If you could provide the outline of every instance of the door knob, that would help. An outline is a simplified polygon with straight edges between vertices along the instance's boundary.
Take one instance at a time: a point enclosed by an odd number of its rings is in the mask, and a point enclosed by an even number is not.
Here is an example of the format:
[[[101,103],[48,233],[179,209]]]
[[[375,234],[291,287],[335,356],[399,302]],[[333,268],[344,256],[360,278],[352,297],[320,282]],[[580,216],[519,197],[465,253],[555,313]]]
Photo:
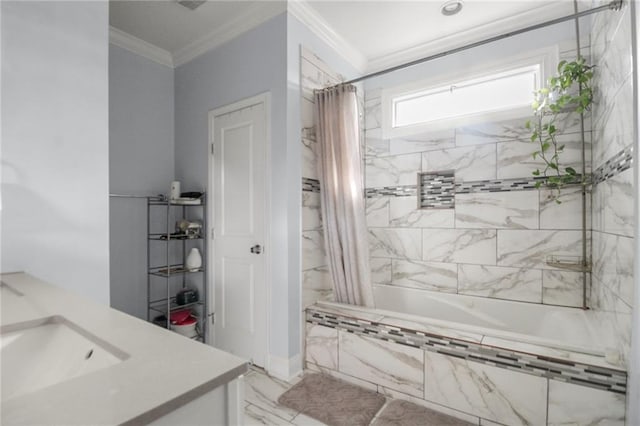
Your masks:
[[[250,248],[250,252],[256,254],[260,254],[262,252],[262,248],[261,245],[257,244]]]

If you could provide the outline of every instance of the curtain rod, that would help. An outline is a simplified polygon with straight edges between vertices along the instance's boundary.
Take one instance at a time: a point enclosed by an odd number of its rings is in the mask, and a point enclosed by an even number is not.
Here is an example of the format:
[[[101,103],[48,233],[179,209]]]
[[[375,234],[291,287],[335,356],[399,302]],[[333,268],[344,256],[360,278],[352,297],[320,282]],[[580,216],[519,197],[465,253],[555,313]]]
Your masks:
[[[339,84],[331,87],[335,87],[344,84],[351,84],[406,68],[473,48],[531,31],[589,15],[606,10],[612,10],[617,11],[621,9],[624,0],[614,0],[607,4],[583,11],[575,13],[524,28],[505,33],[476,42],[422,58],[406,63],[368,74]]]

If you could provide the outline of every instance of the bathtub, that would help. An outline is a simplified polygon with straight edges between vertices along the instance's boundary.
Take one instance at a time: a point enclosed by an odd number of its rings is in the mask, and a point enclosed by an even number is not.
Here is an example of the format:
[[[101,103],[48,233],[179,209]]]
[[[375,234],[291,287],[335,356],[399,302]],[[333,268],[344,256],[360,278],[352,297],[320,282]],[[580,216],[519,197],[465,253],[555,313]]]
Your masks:
[[[405,399],[477,424],[485,420],[506,424],[547,424],[547,419],[558,419],[559,423],[586,424],[602,416],[616,424],[624,424],[627,373],[616,350],[611,318],[608,314],[580,309],[442,293],[383,285],[374,285],[375,309],[329,302],[317,302],[306,309],[305,366],[308,370],[326,373],[395,398]]]
[[[615,352],[616,345],[611,327],[611,314],[602,312],[555,306],[434,292],[384,285],[375,285],[374,290],[376,309],[386,317],[410,318],[414,320],[419,317],[422,322],[458,330],[463,330],[488,336],[513,340],[547,347],[600,356],[605,356],[607,352]]]
[[[456,335],[464,340],[498,342],[511,346],[532,347],[536,345],[553,350],[590,355],[615,362],[619,356],[616,349],[615,334],[612,329],[612,318],[610,313],[555,306],[434,292],[386,285],[374,285],[376,308],[372,309],[332,302],[317,302],[316,306],[329,308],[357,315],[356,312],[371,315],[377,315],[380,321],[395,324],[401,323],[435,327],[442,333]]]

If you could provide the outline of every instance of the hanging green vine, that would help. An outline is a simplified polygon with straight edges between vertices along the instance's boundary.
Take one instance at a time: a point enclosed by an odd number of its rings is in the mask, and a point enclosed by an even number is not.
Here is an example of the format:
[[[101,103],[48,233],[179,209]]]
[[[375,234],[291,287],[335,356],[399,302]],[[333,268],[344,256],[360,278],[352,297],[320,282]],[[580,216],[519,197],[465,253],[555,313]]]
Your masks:
[[[535,93],[536,97],[532,105],[534,111],[535,119],[526,122],[525,126],[531,133],[531,141],[539,144],[538,148],[532,155],[534,160],[538,158],[544,162],[544,168],[539,168],[532,172],[533,176],[545,178],[536,182],[536,189],[544,185],[553,189],[552,197],[557,203],[561,203],[559,198],[561,190],[565,185],[575,183],[584,183],[585,176],[579,176],[574,168],[562,165],[560,156],[564,151],[565,146],[560,144],[557,139],[560,130],[556,125],[559,114],[570,112],[582,114],[590,109],[593,99],[593,94],[591,83],[593,76],[593,66],[586,64],[582,57],[574,61],[561,61],[558,66],[558,74],[550,78],[548,86],[542,88]]]

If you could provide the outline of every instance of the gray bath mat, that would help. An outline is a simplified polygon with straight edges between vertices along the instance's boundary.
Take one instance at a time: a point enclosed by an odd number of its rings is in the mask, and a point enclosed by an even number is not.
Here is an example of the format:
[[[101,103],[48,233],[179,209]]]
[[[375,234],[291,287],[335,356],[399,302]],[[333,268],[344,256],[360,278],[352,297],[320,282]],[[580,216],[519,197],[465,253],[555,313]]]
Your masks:
[[[311,374],[305,376],[301,381],[279,397],[278,403],[287,407],[297,410],[306,415],[314,418],[330,426],[367,426],[385,402],[384,396],[357,386],[353,385],[323,374]]]
[[[394,400],[385,407],[383,411],[379,414],[372,426],[467,426],[473,424],[467,422],[403,400]]]

